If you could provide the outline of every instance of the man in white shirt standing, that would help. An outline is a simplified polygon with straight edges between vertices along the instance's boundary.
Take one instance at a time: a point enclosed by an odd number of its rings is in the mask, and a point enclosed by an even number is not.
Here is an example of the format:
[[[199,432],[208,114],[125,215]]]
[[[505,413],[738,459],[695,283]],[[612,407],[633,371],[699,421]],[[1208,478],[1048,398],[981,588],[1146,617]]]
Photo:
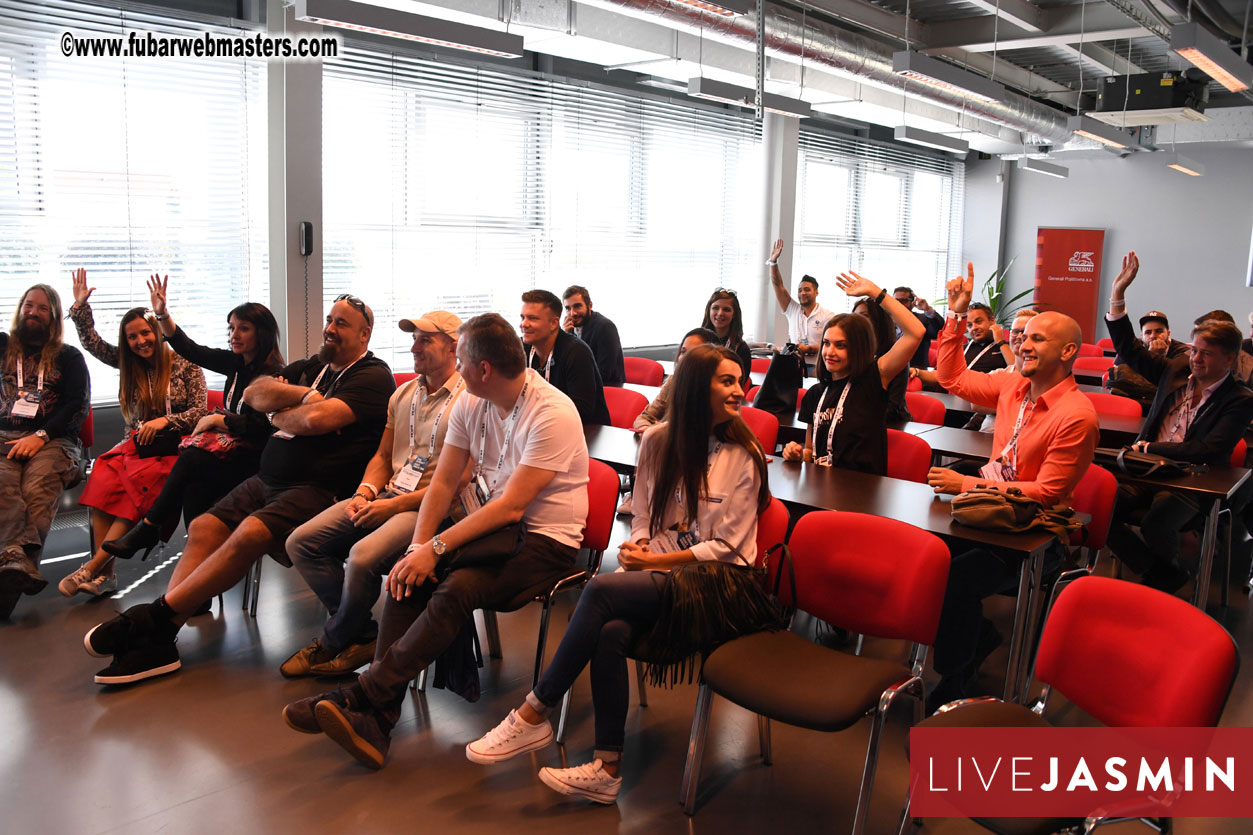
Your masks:
[[[766,265],[770,268],[771,281],[778,303],[788,322],[789,341],[796,344],[810,374],[814,374],[826,323],[833,316],[832,312],[817,304],[818,288],[817,280],[807,275],[802,277],[797,287],[797,299],[793,300],[784,283],[777,262],[783,251],[784,242],[780,239],[775,242]]]
[[[417,377],[400,386],[389,400],[386,426],[378,447],[352,497],[336,503],[292,532],[284,547],[293,564],[331,614],[320,636],[288,658],[279,668],[284,677],[345,674],[373,660],[378,627],[370,612],[378,598],[382,578],[411,540],[419,509],[436,469],[448,425],[451,408],[465,387],[456,369],[457,330],[462,322],[456,315],[442,310],[398,322],[400,329],[413,334],[411,351]]]
[[[382,768],[407,684],[450,646],[476,608],[517,608],[572,570],[587,514],[588,455],[579,416],[571,399],[527,367],[522,345],[514,329],[498,314],[485,314],[467,321],[459,329],[457,356],[466,391],[452,407],[445,442],[435,474],[420,508],[412,542],[390,572],[374,663],[348,688],[290,703],[283,712],[287,725],[303,733],[325,733],[367,767]],[[485,544],[488,536],[520,522],[526,530],[520,548],[507,547],[497,558]],[[468,486],[461,488],[466,467],[473,467]],[[471,564],[469,543],[479,552]],[[450,514],[459,520],[445,528]]]

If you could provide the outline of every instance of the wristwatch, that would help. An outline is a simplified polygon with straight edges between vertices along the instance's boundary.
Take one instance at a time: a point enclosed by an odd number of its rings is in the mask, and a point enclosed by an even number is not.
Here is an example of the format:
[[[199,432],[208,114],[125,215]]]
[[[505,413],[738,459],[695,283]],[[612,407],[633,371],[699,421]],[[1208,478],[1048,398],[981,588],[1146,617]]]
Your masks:
[[[438,556],[443,556],[446,552],[447,548],[445,544],[437,533],[432,539],[431,542],[434,553]]]
[[[39,429],[32,433],[46,443],[50,440],[48,433],[43,429]]]

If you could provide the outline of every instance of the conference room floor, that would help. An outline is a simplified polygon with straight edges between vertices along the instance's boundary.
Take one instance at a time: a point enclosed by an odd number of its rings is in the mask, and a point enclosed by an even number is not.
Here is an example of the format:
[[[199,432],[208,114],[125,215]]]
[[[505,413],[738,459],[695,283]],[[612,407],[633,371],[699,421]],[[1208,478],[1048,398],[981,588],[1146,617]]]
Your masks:
[[[848,831],[868,735],[868,721],[833,736],[774,725],[774,765],[764,766],[757,755],[756,723],[747,712],[716,699],[695,818],[685,816],[677,801],[695,697],[695,685],[650,691],[647,708],[633,703],[628,718],[624,789],[616,807],[562,799],[537,781],[535,771],[564,757],[557,745],[491,768],[468,763],[462,748],[515,707],[529,688],[540,607],[500,616],[504,656],[481,669],[482,699],[473,705],[440,689],[408,697],[385,770],[368,772],[325,738],[292,732],[279,716],[285,703],[335,686],[324,680],[283,680],[276,667],[317,633],[324,613],[296,573],[266,562],[255,622],[240,609],[240,589],[227,592],[225,610],[195,619],[180,633],[181,673],[128,688],[104,689],[92,682],[92,674],[106,662],[84,654],[82,633],[117,610],[151,599],[163,589],[182,541],[181,529],[164,555],[120,565],[118,595],[105,600],[62,599],[54,585],[80,563],[87,535],[64,515],[49,541],[45,592],[22,600],[9,623],[0,622],[0,774],[2,831],[56,833],[386,832],[422,830],[439,832],[652,833],[787,831]],[[885,737],[868,833],[892,833],[907,780],[904,721],[893,721]],[[1230,622],[1246,660],[1224,718],[1225,725],[1253,725],[1248,598],[1235,593]],[[586,673],[575,686],[567,752],[573,765],[588,759],[593,739]],[[1176,821],[1178,835],[1249,832],[1250,821],[1197,819]],[[934,833],[984,832],[968,821],[931,821],[924,831]],[[562,636],[569,602],[554,613],[550,652]],[[991,610],[1003,625],[1012,619],[1008,599],[1000,599]],[[869,641],[867,653],[894,653],[897,646]],[[1124,823],[1101,831],[1140,832],[1144,828]],[[1004,646],[986,667],[1005,659]]]

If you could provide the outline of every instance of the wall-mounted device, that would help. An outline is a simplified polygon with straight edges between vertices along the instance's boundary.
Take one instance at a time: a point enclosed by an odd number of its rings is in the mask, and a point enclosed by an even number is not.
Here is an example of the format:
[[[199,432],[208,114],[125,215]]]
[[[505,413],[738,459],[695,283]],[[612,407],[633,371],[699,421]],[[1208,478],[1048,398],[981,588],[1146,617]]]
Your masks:
[[[299,223],[299,253],[303,256],[310,256],[313,252],[314,239],[313,234],[313,227],[311,222],[304,221]]]

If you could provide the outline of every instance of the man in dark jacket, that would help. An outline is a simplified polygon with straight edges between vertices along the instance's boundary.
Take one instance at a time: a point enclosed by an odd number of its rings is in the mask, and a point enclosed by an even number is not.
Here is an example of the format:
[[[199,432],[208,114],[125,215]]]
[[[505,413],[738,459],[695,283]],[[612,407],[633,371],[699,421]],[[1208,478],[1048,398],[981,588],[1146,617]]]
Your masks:
[[[609,425],[610,417],[604,394],[602,379],[591,351],[584,342],[561,329],[560,320],[562,305],[557,296],[546,290],[533,290],[523,293],[520,328],[527,364],[573,401],[583,423]]]
[[[893,295],[897,300],[910,309],[923,325],[926,332],[910,361],[910,366],[916,368],[929,368],[931,364],[929,360],[929,351],[932,340],[938,335],[944,323],[944,319],[926,300],[916,296],[910,287],[903,286],[894,288]]]
[[[1109,374],[1106,385],[1111,393],[1135,400],[1141,404],[1142,413],[1146,414],[1157,393],[1157,384],[1146,379],[1132,368],[1120,354],[1115,359],[1115,365]],[[1140,317],[1140,341],[1151,354],[1173,359],[1188,352],[1188,345],[1171,337],[1168,318],[1163,312],[1153,310]]]
[[[1138,258],[1133,251],[1124,258],[1122,271],[1114,281],[1107,324],[1116,349],[1132,368],[1157,386],[1157,392],[1134,448],[1188,462],[1223,466],[1253,418],[1253,392],[1231,376],[1242,338],[1238,328],[1227,322],[1208,320],[1193,328],[1193,345],[1188,355],[1169,359],[1152,353],[1136,338],[1126,314],[1124,294],[1138,272]],[[1178,563],[1179,531],[1201,510],[1194,500],[1182,494],[1139,485],[1122,484],[1120,488],[1108,541],[1115,554],[1152,586],[1172,593],[1185,583],[1190,575]],[[1128,528],[1129,523],[1140,525],[1139,537]]]
[[[589,292],[584,286],[572,285],[566,289],[563,298],[566,315],[561,327],[564,331],[577,337],[587,344],[593,355],[604,385],[620,387],[625,383],[624,356],[620,338],[615,324],[605,316],[593,310]]]

